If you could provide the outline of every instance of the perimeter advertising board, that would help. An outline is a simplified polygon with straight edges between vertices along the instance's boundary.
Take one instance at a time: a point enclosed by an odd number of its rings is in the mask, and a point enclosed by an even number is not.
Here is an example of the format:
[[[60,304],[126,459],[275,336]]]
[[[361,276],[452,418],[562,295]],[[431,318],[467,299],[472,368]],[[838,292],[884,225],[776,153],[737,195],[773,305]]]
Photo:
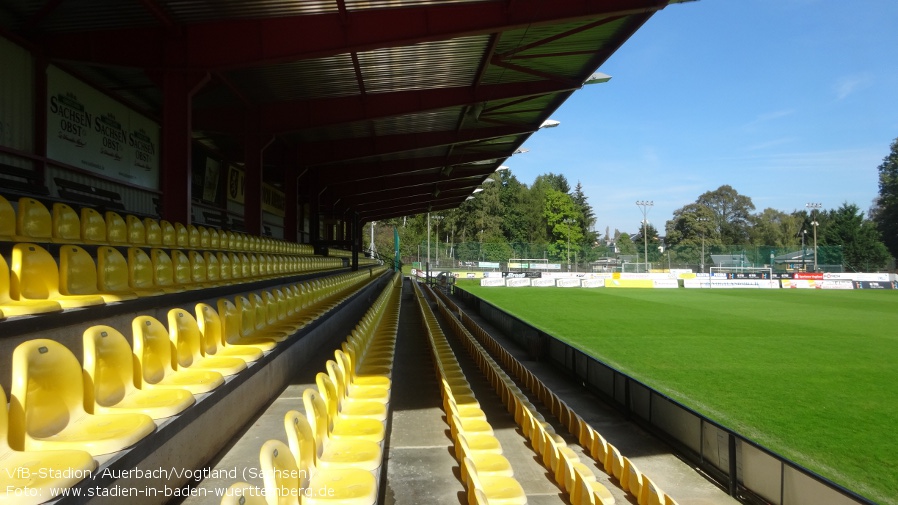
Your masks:
[[[159,146],[160,128],[158,124],[57,68],[51,65],[47,70],[47,154],[48,158],[117,180],[153,190],[159,190]]]

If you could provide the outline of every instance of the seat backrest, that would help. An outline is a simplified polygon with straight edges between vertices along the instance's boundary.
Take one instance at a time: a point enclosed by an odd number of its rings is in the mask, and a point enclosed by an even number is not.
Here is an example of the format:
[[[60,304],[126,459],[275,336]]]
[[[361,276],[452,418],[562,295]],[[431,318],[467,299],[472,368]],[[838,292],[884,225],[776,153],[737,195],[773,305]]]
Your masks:
[[[174,271],[174,284],[183,286],[193,284],[193,279],[190,262],[188,256],[181,250],[176,249],[171,251],[171,258]]]
[[[239,296],[235,298],[236,306],[239,311],[240,330],[240,334],[244,336],[250,336],[254,334],[256,330],[255,320],[256,316],[255,309],[249,299],[243,296]]]
[[[48,251],[38,245],[29,243],[21,243],[14,246],[12,252],[12,260],[10,282],[10,294],[15,299],[46,299],[58,296],[59,292],[59,272],[57,264]]]
[[[267,321],[267,325],[271,326],[273,325],[277,325],[279,321],[279,313],[280,309],[278,300],[272,292],[267,290],[262,293],[263,302],[266,306]]]
[[[117,329],[104,325],[97,325],[84,330],[83,338],[84,401],[86,409],[92,412],[95,403],[102,406],[111,406],[116,404],[136,388],[132,350],[125,337]]]
[[[9,428],[8,410],[6,406],[7,404],[7,398],[2,386],[0,386],[0,406],[0,460],[4,459],[5,455],[12,450],[9,444],[8,434]]]
[[[210,234],[209,229],[203,226],[199,226],[197,227],[199,234],[199,247],[203,249],[209,249],[211,246],[211,238]]]
[[[233,303],[226,299],[218,299],[217,304],[219,317],[222,324],[222,342],[226,344],[233,344],[238,342],[242,335],[242,315],[241,310],[236,307]]]
[[[199,230],[196,226],[192,225],[187,225],[188,241],[188,246],[191,248],[197,249],[201,247],[201,238]]]
[[[22,239],[39,241],[42,239],[50,239],[52,235],[52,220],[50,212],[44,204],[32,198],[26,197],[19,198],[18,209],[16,215],[16,233]]]
[[[128,229],[125,221],[119,213],[112,211],[107,211],[105,215],[107,238],[107,242],[111,244],[126,244],[128,241]]]
[[[152,218],[145,218],[143,222],[146,236],[146,245],[157,247],[163,245],[162,229],[157,220]]]
[[[183,309],[175,308],[168,311],[168,319],[169,333],[175,354],[173,364],[176,368],[189,367],[202,358],[202,337],[198,323],[191,313]]]
[[[209,251],[203,252],[203,257],[206,267],[206,276],[208,281],[215,282],[219,281],[221,277],[221,270],[217,255]]]
[[[81,222],[77,212],[68,205],[60,202],[55,202],[52,207],[52,240],[59,242],[79,242],[81,239]]]
[[[327,414],[327,408],[325,402],[320,396],[318,392],[310,388],[304,391],[303,396],[303,403],[307,419],[312,431],[315,442],[315,458],[316,460],[323,455],[324,448],[329,438],[330,426]]]
[[[252,293],[248,295],[254,309],[255,318],[254,321],[254,326],[257,331],[264,330],[268,325],[268,307],[262,297],[257,293]]]
[[[103,216],[95,209],[88,207],[81,207],[81,240],[85,243],[107,243],[107,237],[106,222]]]
[[[149,290],[155,288],[155,268],[150,257],[146,253],[143,249],[133,247],[128,249],[128,277],[130,288],[137,290]]]
[[[229,254],[222,252],[215,253],[220,266],[220,280],[229,280],[233,278],[233,267]]]
[[[189,232],[185,225],[179,222],[174,222],[176,245],[177,247],[186,248],[190,246],[189,237]]]
[[[129,244],[141,246],[147,243],[146,227],[143,221],[136,216],[130,214],[126,216],[127,240]]]
[[[288,446],[278,440],[268,440],[263,445],[260,452],[260,468],[262,472],[266,497],[269,497],[269,504],[288,505],[299,505],[300,487],[299,475],[301,473]]]
[[[190,250],[188,256],[191,278],[192,283],[202,283],[208,281],[208,269],[203,254],[197,251]]]
[[[284,425],[289,448],[300,470],[314,468],[316,464],[315,457],[316,451],[314,435],[307,419],[305,415],[296,410],[290,410],[285,414]],[[308,483],[308,474],[300,473],[300,484],[305,488]]]
[[[177,235],[174,226],[168,220],[163,220],[160,222],[160,226],[162,234],[162,244],[167,247],[173,247],[177,245]]]
[[[319,394],[324,402],[327,409],[328,418],[332,420],[336,419],[339,411],[336,386],[329,375],[322,372],[319,372],[316,376],[316,384],[318,387]]]
[[[25,450],[25,435],[37,438],[49,437],[61,431],[72,421],[84,415],[82,369],[75,355],[61,343],[47,339],[32,339],[19,344],[13,352],[12,367],[12,386],[10,402],[10,445],[17,450]]]
[[[16,234],[16,214],[10,202],[0,194],[0,241],[13,241]]]
[[[117,249],[107,246],[100,246],[97,250],[97,288],[100,293],[117,293],[126,292],[131,289],[129,282],[129,270],[128,263],[124,256]]]
[[[96,264],[90,254],[82,248],[76,245],[62,245],[59,250],[59,292],[64,295],[96,294],[98,290],[98,276]]]
[[[195,306],[195,314],[201,337],[201,344],[202,350],[205,355],[216,354],[223,345],[223,328],[221,318],[215,308],[205,303],[197,303]]]
[[[252,271],[249,257],[246,254],[242,253],[239,256],[239,263],[241,272],[240,274],[240,278],[248,279],[252,279]]]
[[[209,244],[208,248],[213,250],[217,250],[221,248],[221,237],[218,230],[212,228],[208,228],[209,238]]]
[[[153,280],[156,287],[173,287],[175,284],[175,272],[171,257],[162,249],[151,249],[151,257],[153,268]]]
[[[151,316],[138,316],[132,320],[132,345],[133,353],[136,359],[135,384],[139,384],[139,389],[144,384],[154,384],[160,382],[167,376],[173,373],[171,343],[168,332],[162,323]]]

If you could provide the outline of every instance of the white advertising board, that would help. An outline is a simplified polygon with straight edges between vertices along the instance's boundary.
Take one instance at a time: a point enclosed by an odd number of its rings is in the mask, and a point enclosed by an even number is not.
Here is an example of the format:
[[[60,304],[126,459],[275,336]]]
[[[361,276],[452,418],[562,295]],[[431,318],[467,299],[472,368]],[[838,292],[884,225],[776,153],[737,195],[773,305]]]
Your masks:
[[[555,280],[556,287],[580,287],[581,283],[581,279],[577,278],[560,278]]]
[[[547,278],[535,278],[537,279],[532,279],[531,286],[540,287],[555,287],[555,279]]]
[[[684,288],[703,288],[724,289],[737,288],[770,289],[775,289],[780,287],[779,280],[753,279],[722,279],[716,277],[712,279],[684,279]]]
[[[158,124],[57,68],[51,65],[47,70],[47,156],[54,160],[114,179],[150,189],[159,189],[160,155],[159,147],[160,129]]]
[[[531,286],[531,279],[527,278],[507,278],[506,281],[506,287],[520,287]]]
[[[663,288],[668,289],[672,288],[674,289],[678,288],[678,281],[675,279],[657,279],[653,281],[654,288]]]
[[[605,288],[605,279],[583,279],[581,282],[581,286],[585,288]]]
[[[501,278],[482,278],[480,282],[480,286],[505,286],[505,281]]]

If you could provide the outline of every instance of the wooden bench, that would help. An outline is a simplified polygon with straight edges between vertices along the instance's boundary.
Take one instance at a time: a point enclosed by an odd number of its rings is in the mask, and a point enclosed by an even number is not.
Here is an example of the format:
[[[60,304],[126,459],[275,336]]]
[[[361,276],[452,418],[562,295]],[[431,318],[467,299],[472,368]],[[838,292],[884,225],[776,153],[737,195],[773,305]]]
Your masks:
[[[54,180],[58,189],[59,198],[65,200],[99,208],[96,210],[113,210],[122,211],[126,210],[120,194],[116,192],[99,188],[69,180],[59,177],[55,177]]]

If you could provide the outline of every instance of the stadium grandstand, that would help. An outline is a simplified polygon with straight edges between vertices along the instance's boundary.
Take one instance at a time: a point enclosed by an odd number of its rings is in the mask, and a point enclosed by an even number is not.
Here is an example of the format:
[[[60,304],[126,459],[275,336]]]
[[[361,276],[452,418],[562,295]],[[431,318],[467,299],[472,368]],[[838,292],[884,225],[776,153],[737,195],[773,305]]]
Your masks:
[[[0,502],[5,503],[397,503],[731,503],[733,498],[677,458],[671,449],[544,363],[430,288],[402,279],[393,260],[363,256],[361,226],[371,221],[456,207],[528,139],[575,90],[610,78],[595,71],[650,18],[676,0],[527,0],[503,1],[215,0],[5,0],[0,9],[0,365],[0,451]]]

